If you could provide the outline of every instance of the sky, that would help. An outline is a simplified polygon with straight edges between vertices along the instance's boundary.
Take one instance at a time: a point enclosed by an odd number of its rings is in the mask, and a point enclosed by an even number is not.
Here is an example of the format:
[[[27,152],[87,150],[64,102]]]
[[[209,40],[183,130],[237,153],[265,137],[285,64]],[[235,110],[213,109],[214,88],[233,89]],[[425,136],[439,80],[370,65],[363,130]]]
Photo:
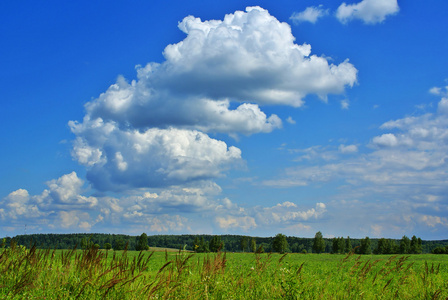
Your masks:
[[[130,234],[237,234],[255,236],[273,236],[280,232],[288,236],[313,237],[318,230],[326,237],[379,238],[398,238],[415,235],[426,240],[448,239],[448,41],[447,0],[390,0],[322,1],[306,0],[249,1],[242,0],[210,1],[51,1],[3,1],[0,5],[0,139],[0,236],[37,233],[76,233],[80,232]]]

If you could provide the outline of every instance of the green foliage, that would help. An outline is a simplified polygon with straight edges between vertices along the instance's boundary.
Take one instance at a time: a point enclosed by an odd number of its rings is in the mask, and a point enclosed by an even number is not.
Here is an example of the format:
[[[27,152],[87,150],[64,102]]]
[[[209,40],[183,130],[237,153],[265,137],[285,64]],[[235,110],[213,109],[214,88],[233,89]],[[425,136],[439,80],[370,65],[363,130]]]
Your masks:
[[[116,239],[114,242],[113,248],[115,251],[124,250],[126,245],[125,241],[122,239]]]
[[[414,234],[411,240],[410,247],[410,253],[415,254],[421,254],[422,252],[422,242],[421,238],[417,238]]]
[[[213,236],[209,243],[209,248],[211,252],[217,252],[224,249],[224,244],[221,240],[221,237],[219,236]]]
[[[321,232],[320,231],[316,233],[313,242],[313,251],[316,253],[321,253],[325,251],[325,241]]]
[[[20,235],[14,237],[18,244],[23,245],[28,247],[35,244],[38,249],[71,249],[76,246],[79,248],[88,248],[92,244],[104,245],[108,242],[113,248],[115,244],[115,240],[124,240],[128,246],[127,250],[135,250],[137,249],[140,236],[130,236],[126,235],[89,233],[90,234],[42,234]],[[199,246],[201,236],[204,238],[204,245],[211,240],[214,236],[203,235],[154,235],[148,237],[148,246],[153,247],[171,248],[178,249],[183,248],[186,244],[186,250],[195,250],[195,245]],[[273,251],[272,244],[275,237],[252,237],[237,235],[220,235],[221,240],[225,246],[225,251],[232,252],[242,252],[241,243],[244,237],[246,241],[244,252],[253,251],[252,243],[252,239],[255,239],[257,248],[262,245],[265,252],[269,252]],[[408,254],[431,253],[433,249],[439,247],[443,248],[448,245],[448,240],[432,241],[424,241],[414,236],[411,240],[411,250]],[[314,238],[306,238],[289,236],[286,237],[289,247],[287,252],[300,253],[305,249],[309,253],[313,252]],[[348,236],[345,240],[345,251],[341,251],[341,245],[338,245],[338,252],[344,253],[348,253],[355,247],[359,247],[361,243],[361,239],[351,239]],[[394,254],[400,254],[399,246],[400,240],[388,239],[387,242],[390,243],[387,253]],[[325,246],[321,252],[333,252],[332,240],[323,238]],[[377,254],[378,243],[380,243],[380,239],[371,239],[371,247]],[[11,238],[7,237],[5,240],[5,246],[9,245]]]
[[[411,241],[407,236],[403,236],[400,242],[400,245],[399,250],[401,254],[409,254],[411,251]]]
[[[245,252],[248,246],[248,237],[244,236],[241,239],[240,243],[242,252]]]
[[[286,252],[288,247],[288,243],[285,235],[284,235],[280,233],[275,236],[275,237],[272,244],[272,248],[274,251],[282,254]]]
[[[208,243],[205,240],[203,235],[202,237],[201,235],[200,240],[197,236],[194,242],[194,246],[195,252],[200,253],[205,253],[210,252]]]
[[[374,250],[373,252],[376,254],[393,254],[397,252],[398,247],[395,241],[390,239],[389,239],[382,238],[378,240],[377,246]]]
[[[255,253],[256,251],[257,253],[257,247],[256,240],[257,239],[253,238],[251,240],[251,246],[250,244],[251,251]]]
[[[338,237],[340,238],[333,238],[332,243],[332,253],[344,253],[346,248],[346,244],[344,238],[342,237]]]
[[[448,246],[444,247],[438,247],[434,249],[433,249],[432,253],[435,254],[448,254]]]
[[[371,241],[369,237],[365,237],[365,238],[361,240],[361,244],[359,248],[357,253],[360,254],[371,254],[372,252],[371,245]]]
[[[146,234],[147,233],[142,233],[139,238],[137,245],[136,250],[139,251],[147,250],[148,246],[148,238]]]
[[[112,246],[110,243],[105,243],[104,245],[104,249],[109,250],[113,247]]]
[[[346,240],[345,251],[346,253],[350,253],[352,250],[352,246],[351,241],[349,235]]]

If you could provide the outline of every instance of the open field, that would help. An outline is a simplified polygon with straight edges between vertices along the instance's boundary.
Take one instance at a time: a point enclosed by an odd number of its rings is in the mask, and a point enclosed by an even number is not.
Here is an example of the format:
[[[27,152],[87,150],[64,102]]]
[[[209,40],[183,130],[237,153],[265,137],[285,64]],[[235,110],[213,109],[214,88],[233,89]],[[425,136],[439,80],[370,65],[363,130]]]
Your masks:
[[[9,249],[0,249],[0,298],[5,299],[162,299],[166,298],[187,299],[344,299],[446,299],[448,295],[448,255],[371,256],[316,254],[268,254],[236,253],[203,254],[168,252],[104,251],[93,248],[88,250],[49,250],[27,249],[17,246]]]

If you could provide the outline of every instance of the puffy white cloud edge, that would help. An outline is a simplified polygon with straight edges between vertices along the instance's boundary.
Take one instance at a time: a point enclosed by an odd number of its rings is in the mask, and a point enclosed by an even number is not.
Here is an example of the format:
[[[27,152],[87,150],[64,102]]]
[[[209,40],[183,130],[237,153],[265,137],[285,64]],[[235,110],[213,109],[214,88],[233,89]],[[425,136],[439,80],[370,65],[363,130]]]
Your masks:
[[[397,0],[364,0],[358,3],[347,5],[344,1],[338,8],[336,12],[336,16],[339,21],[343,23],[346,23],[354,19],[358,19],[362,21],[367,24],[374,24],[383,22],[387,17],[399,13],[399,8]]]

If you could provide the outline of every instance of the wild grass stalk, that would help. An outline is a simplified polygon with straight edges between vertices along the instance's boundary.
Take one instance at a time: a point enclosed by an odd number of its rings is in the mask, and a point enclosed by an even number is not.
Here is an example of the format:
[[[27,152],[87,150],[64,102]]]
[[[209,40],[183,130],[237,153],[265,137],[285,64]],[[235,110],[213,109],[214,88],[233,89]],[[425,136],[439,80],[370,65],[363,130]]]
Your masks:
[[[0,298],[5,299],[267,299],[446,299],[448,295],[448,257],[443,257],[438,261],[430,255],[425,257],[432,262],[427,263],[424,256],[358,256],[351,253],[345,256],[324,254],[314,255],[288,254],[289,255],[236,253],[198,254],[182,252],[171,254],[165,253],[122,251],[104,251],[96,248],[64,250],[38,249],[34,246],[27,248],[13,244],[7,249],[0,249]]]

